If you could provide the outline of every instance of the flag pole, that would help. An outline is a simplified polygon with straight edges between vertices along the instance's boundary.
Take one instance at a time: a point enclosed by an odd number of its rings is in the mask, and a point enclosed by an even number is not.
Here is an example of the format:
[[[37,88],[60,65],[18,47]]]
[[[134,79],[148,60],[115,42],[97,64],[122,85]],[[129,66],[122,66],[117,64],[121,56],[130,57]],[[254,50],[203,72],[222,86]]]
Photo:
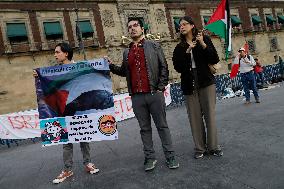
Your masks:
[[[226,48],[225,51],[225,59],[228,60],[228,55],[230,50],[231,52],[231,28],[230,15],[229,0],[220,0],[222,1],[218,4],[217,8],[212,15],[206,25],[205,28],[211,32],[215,33],[217,35],[221,38],[225,40],[224,47]]]
[[[226,47],[226,61],[228,61],[229,56],[229,52],[231,52],[232,41],[230,40],[232,40],[230,36],[231,36],[231,31],[232,29],[231,24],[231,20],[230,9],[229,0],[225,1],[227,2],[226,4],[227,16],[226,14],[227,22],[227,26],[229,29],[226,35],[226,41],[225,39]]]
[[[79,45],[79,49],[80,53],[82,51],[84,58],[84,60],[87,60],[85,51],[84,46],[84,44],[82,39],[82,35],[79,25],[79,20],[78,9],[77,2],[78,1],[74,0],[75,9],[76,17],[76,35],[78,39]]]

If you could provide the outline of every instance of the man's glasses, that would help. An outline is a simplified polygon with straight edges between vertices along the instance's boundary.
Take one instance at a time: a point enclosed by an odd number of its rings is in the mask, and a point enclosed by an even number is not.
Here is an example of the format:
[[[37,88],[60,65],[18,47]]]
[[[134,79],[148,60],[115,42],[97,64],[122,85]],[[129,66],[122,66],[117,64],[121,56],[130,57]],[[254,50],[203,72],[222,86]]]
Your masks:
[[[133,28],[131,27],[136,27],[140,26],[139,23],[135,23],[133,25],[129,25],[128,28],[129,29]]]

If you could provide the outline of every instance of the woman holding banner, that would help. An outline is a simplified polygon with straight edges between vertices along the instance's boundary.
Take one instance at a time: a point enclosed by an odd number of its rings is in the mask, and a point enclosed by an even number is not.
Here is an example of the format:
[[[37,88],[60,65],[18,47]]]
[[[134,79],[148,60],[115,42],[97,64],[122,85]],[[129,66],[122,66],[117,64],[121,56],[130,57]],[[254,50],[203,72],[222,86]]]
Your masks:
[[[185,99],[188,116],[195,145],[195,151],[194,158],[198,159],[203,157],[208,150],[211,155],[218,156],[223,156],[223,151],[219,148],[217,138],[217,133],[215,117],[216,91],[214,75],[210,71],[209,65],[215,64],[219,62],[219,58],[215,48],[211,40],[208,36],[204,35],[196,28],[192,18],[188,16],[184,16],[179,20],[180,28],[180,43],[175,47],[172,58],[175,70],[179,73],[181,73],[181,86]]]

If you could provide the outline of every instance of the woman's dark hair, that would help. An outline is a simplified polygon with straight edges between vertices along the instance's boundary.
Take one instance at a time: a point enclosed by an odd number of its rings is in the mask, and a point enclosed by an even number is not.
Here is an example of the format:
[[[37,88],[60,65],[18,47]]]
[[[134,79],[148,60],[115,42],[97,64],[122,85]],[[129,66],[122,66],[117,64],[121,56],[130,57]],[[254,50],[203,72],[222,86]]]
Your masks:
[[[137,21],[141,27],[141,28],[144,27],[143,24],[142,20],[140,18],[134,17],[132,17],[128,19],[128,23],[127,24],[132,21]]]
[[[189,16],[183,16],[185,17],[181,17],[179,21],[179,23],[183,20],[187,21],[189,24],[194,25],[194,27],[192,29],[193,40],[197,38],[196,37],[198,33],[198,29],[197,29],[195,24],[194,23],[193,19]],[[185,36],[181,33],[180,32],[180,37],[181,43],[184,43],[185,45],[186,41]]]
[[[67,58],[70,62],[71,61],[73,57],[73,51],[72,47],[67,43],[64,42],[57,44],[56,47],[60,47],[62,52],[69,54],[67,56]]]

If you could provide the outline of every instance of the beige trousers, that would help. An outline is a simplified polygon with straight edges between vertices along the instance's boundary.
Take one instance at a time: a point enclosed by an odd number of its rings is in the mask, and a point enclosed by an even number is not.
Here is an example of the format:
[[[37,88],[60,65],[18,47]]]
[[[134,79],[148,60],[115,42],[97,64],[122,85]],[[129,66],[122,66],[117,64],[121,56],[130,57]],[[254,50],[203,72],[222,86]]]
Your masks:
[[[192,95],[185,95],[186,106],[189,119],[196,152],[204,153],[208,147],[208,151],[218,149],[217,132],[215,115],[216,97],[216,88],[214,84],[207,87],[195,90]]]

